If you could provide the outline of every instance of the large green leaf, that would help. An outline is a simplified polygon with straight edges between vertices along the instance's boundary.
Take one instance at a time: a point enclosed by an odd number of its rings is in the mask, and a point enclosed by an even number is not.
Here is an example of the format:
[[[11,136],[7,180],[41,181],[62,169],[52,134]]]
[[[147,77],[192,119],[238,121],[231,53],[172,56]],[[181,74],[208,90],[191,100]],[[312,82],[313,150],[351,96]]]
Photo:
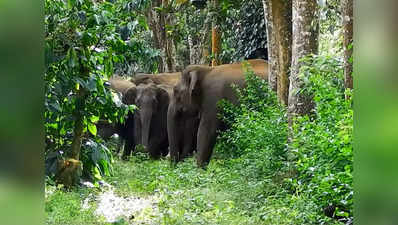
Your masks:
[[[92,135],[93,134],[95,137],[97,133],[97,130],[96,125],[92,123],[88,123],[88,129]]]

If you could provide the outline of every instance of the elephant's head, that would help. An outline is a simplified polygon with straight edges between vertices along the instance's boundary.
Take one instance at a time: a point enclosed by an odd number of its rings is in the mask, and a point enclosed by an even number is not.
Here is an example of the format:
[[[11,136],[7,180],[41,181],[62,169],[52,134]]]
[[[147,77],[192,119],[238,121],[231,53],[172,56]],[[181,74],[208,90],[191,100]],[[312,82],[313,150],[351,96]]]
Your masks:
[[[196,137],[199,118],[199,109],[201,94],[201,81],[204,75],[212,69],[206,66],[188,66],[182,73],[180,82],[174,87],[167,115],[169,142],[170,147],[171,159],[176,162],[181,161],[184,157],[195,149]]]
[[[169,101],[169,95],[167,91],[160,87],[154,84],[141,84],[137,86],[129,88],[123,96],[122,103],[129,104],[135,104],[138,108],[137,112],[135,112],[135,117],[140,126],[141,130],[141,142],[150,152],[149,146],[151,137],[155,135],[150,133],[157,129],[162,129],[156,126],[162,126],[162,114],[164,114],[164,121]]]

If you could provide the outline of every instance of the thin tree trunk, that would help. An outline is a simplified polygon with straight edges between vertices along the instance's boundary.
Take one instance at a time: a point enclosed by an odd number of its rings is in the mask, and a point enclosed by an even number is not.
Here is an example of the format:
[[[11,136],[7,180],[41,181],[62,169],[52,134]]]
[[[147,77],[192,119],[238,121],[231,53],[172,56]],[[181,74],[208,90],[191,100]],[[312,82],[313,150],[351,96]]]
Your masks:
[[[190,63],[191,65],[198,64],[200,63],[201,57],[201,47],[199,42],[198,37],[195,36],[191,34],[189,34],[188,37],[188,41],[190,57]]]
[[[219,65],[219,61],[220,45],[220,37],[219,30],[217,24],[216,25],[214,21],[213,23],[212,28],[212,54],[214,58],[213,58],[212,62],[212,66],[216,66]],[[213,0],[215,8],[218,9],[218,0]]]
[[[275,33],[273,31],[272,8],[272,1],[270,0],[263,0],[264,12],[266,23],[267,33],[267,37],[268,59],[269,64],[268,71],[268,83],[271,89],[275,91],[276,93],[277,89],[277,85],[278,63],[278,52],[277,41]]]
[[[289,75],[291,63],[291,56],[292,34],[292,27],[291,18],[292,8],[292,4],[291,0],[286,0],[282,1],[278,0],[272,0],[272,9],[273,21],[275,25],[273,31],[277,34],[276,39],[278,43],[278,64],[279,70],[277,76],[277,94],[279,99],[284,105],[288,105],[289,81]]]
[[[172,37],[168,36],[166,29],[166,25],[171,25],[176,21],[173,21],[173,16],[175,16],[171,13],[162,13],[163,18],[164,16],[165,25],[163,28],[164,35],[165,41],[165,45],[164,49],[166,57],[166,64],[167,66],[165,70],[167,72],[175,72],[175,68],[176,64],[175,59],[176,54],[174,41]],[[169,6],[169,0],[163,0],[163,7],[166,8]]]
[[[210,35],[209,28],[208,24],[204,24],[203,28],[199,31],[199,35],[195,34],[189,34],[188,37],[188,43],[190,55],[190,63],[191,65],[198,64],[206,64],[206,60],[208,55],[208,52],[207,48],[209,47]]]
[[[85,103],[85,91],[82,86],[80,89],[77,94],[77,98],[74,113],[73,113],[75,118],[74,131],[74,136],[72,140],[71,148],[69,153],[69,157],[74,159],[79,160],[80,156],[81,148],[82,141],[84,136],[84,120],[83,122],[84,117],[81,112],[81,111],[84,107]]]
[[[152,4],[148,11],[147,16],[150,26],[152,29],[154,40],[154,44],[156,48],[161,50],[164,56],[160,58],[158,66],[158,73],[165,72],[171,72],[175,71],[175,64],[176,66],[175,59],[174,42],[172,38],[168,37],[166,30],[166,25],[172,23],[172,15],[165,13],[164,11],[158,12],[153,9],[156,7],[160,7],[167,8],[168,4],[167,0],[161,1],[163,0],[153,0],[151,4]]]
[[[343,33],[344,61],[344,65],[345,83],[345,87],[348,88],[352,89],[353,87],[353,79],[352,75],[353,71],[352,57],[353,53],[353,0],[341,0],[342,21],[343,27]]]
[[[292,62],[290,79],[289,100],[288,114],[289,116],[289,123],[291,124],[293,116],[309,114],[314,106],[311,96],[306,96],[300,91],[303,87],[303,80],[299,76],[300,69],[303,64],[300,60],[304,57],[313,54],[317,54],[318,48],[319,25],[317,0],[293,0],[293,34],[292,57]]]
[[[209,63],[208,59],[210,54],[209,55],[210,50],[209,46],[210,40],[210,22],[207,20],[206,20],[203,27],[201,31],[201,35],[199,39],[199,41],[201,52],[201,59],[199,63],[200,64],[209,64]]]
[[[265,0],[264,3],[266,13],[268,34],[268,48],[269,59],[271,62],[269,79],[271,88],[277,91],[279,101],[285,105],[288,105],[289,82],[288,78],[289,76],[291,62],[292,28],[291,17],[292,5],[291,0],[286,0],[282,1],[278,0]]]
[[[84,87],[80,86],[78,91],[77,89],[75,108],[73,112],[73,115],[75,119],[74,124],[74,136],[72,141],[71,148],[69,153],[69,157],[74,159],[79,160],[80,156],[81,148],[82,141],[84,136],[84,116],[82,112],[85,108],[87,91]],[[82,59],[79,59],[80,69],[80,73],[82,77],[87,79],[89,76],[89,68],[85,66],[81,60]]]

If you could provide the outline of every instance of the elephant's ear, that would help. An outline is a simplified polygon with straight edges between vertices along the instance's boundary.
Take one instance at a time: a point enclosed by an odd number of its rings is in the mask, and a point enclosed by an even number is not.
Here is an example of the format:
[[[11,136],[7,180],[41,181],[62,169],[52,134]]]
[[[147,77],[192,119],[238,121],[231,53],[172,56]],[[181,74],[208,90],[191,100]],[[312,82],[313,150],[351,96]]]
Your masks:
[[[189,75],[189,93],[192,98],[193,94],[197,94],[199,91],[198,73],[198,72],[199,71],[191,71]]]
[[[123,95],[122,102],[127,105],[130,105],[135,104],[135,101],[137,93],[137,89],[134,85],[134,87],[130,87]]]

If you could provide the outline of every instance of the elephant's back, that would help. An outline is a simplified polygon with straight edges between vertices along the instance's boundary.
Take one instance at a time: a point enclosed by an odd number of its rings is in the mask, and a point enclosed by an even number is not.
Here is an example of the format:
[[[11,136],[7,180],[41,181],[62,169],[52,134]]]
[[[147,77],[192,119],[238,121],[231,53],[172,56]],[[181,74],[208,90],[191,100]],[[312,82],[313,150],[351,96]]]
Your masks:
[[[159,85],[157,84],[162,84],[174,86],[178,83],[181,77],[181,72],[177,72],[173,73],[169,73],[151,74],[142,74],[138,75],[132,79],[132,82],[136,84],[145,83],[143,84],[153,83]]]
[[[241,63],[237,63],[235,64],[230,64],[218,66],[213,68],[209,74],[204,78],[203,83],[204,87],[202,90],[209,93],[207,95],[213,96],[217,101],[221,99],[227,99],[233,102],[236,102],[235,92],[232,87],[232,84],[236,85],[243,88],[245,84],[244,71]],[[261,59],[259,60],[247,60],[256,75],[266,80],[268,76],[268,65],[267,61]]]

